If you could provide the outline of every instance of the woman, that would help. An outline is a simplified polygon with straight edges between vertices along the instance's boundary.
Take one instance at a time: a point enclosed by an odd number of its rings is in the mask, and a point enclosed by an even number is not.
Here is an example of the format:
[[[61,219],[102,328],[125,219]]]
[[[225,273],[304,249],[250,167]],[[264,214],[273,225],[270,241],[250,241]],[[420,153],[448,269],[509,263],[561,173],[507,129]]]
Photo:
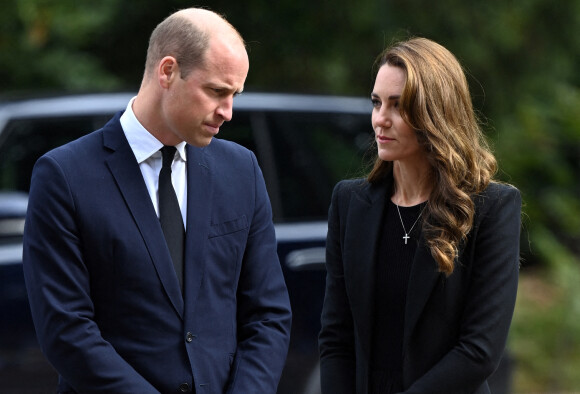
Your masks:
[[[378,70],[372,95],[372,121],[378,152],[374,167],[366,179],[342,181],[335,187],[329,212],[327,247],[327,283],[320,338],[322,392],[326,394],[355,393],[491,393],[486,380],[496,368],[504,349],[515,304],[518,277],[521,198],[516,188],[492,180],[498,166],[484,139],[473,109],[466,78],[458,61],[447,49],[429,39],[416,38],[396,44],[382,53],[377,60]]]

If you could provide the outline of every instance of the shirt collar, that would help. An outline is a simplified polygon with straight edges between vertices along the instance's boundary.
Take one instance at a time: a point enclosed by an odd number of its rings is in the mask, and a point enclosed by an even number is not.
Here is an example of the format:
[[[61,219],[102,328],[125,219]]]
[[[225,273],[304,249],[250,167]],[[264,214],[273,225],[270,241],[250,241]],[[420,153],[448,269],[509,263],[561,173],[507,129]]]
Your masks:
[[[132,109],[132,105],[136,97],[133,97],[128,104],[126,109],[120,119],[120,122],[130,146],[139,164],[146,160],[158,152],[164,145],[150,133],[144,127],[137,119]],[[175,146],[181,159],[186,162],[186,155],[185,150],[186,142],[184,141]]]

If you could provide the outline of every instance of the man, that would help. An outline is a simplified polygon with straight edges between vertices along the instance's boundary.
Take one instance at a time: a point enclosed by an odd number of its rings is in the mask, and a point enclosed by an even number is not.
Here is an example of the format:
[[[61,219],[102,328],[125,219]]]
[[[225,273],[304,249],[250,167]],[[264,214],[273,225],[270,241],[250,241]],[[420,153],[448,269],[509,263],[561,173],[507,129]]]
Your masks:
[[[228,141],[213,139],[222,124],[232,118],[232,98],[243,90],[249,63],[243,40],[231,25],[215,13],[200,8],[177,11],[160,24],[151,35],[143,81],[140,89],[123,114],[117,114],[104,128],[46,154],[37,163],[33,172],[24,243],[24,269],[34,321],[42,350],[60,375],[59,393],[275,393],[287,353],[291,320],[289,300],[277,255],[270,206],[262,176],[253,153]],[[166,192],[172,195],[174,217],[167,213]],[[163,166],[159,150],[164,146],[177,147],[166,149],[169,161]],[[168,175],[162,180],[161,167]]]

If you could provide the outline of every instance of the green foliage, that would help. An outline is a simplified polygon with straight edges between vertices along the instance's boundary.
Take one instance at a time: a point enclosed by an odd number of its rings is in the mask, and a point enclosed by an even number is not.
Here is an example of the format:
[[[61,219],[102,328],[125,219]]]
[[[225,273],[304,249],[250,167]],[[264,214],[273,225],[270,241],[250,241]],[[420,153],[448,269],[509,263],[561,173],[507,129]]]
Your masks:
[[[514,385],[518,392],[576,392],[580,386],[580,377],[578,370],[580,363],[580,335],[580,286],[580,266],[577,258],[569,253],[548,230],[541,228],[534,228],[534,239],[539,240],[535,244],[538,253],[552,263],[549,267],[526,269],[522,272],[516,310],[510,334],[509,348],[516,361]]]
[[[580,185],[579,181],[580,169],[580,90],[569,85],[553,82],[553,86],[521,95],[512,113],[501,117],[499,130],[496,134],[496,143],[501,167],[522,191],[526,202],[525,211],[529,220],[525,224],[531,228],[544,228],[555,240],[555,245],[565,248],[580,261],[580,246],[577,242],[580,238]],[[547,253],[540,255],[524,249],[529,259],[538,263],[551,265],[556,253]],[[531,245],[541,243],[548,233],[531,233]]]
[[[118,78],[108,70],[104,69],[98,57],[91,53],[88,46],[95,33],[110,16],[108,12],[115,0],[105,0],[87,3],[70,0],[5,0],[3,4],[4,10],[0,17],[0,23],[3,27],[0,31],[0,78],[4,86],[2,92],[9,90],[28,90],[32,91],[51,90],[80,90],[113,89],[120,85]]]

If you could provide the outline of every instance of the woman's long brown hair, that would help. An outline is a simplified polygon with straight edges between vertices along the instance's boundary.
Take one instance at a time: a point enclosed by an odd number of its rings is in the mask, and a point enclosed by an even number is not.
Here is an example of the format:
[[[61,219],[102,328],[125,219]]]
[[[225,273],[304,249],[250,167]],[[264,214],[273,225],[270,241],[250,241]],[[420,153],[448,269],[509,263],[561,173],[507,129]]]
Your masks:
[[[442,46],[426,38],[415,38],[395,44],[382,52],[377,59],[376,70],[386,64],[403,69],[407,75],[400,102],[401,117],[415,130],[419,143],[424,149],[432,170],[433,187],[423,217],[423,233],[432,255],[438,264],[439,270],[449,276],[453,271],[459,245],[472,228],[475,207],[471,197],[484,190],[497,172],[497,163],[485,139],[474,111],[467,81],[463,69],[452,53]],[[368,178],[371,183],[380,182],[392,172],[392,163],[377,158]]]

